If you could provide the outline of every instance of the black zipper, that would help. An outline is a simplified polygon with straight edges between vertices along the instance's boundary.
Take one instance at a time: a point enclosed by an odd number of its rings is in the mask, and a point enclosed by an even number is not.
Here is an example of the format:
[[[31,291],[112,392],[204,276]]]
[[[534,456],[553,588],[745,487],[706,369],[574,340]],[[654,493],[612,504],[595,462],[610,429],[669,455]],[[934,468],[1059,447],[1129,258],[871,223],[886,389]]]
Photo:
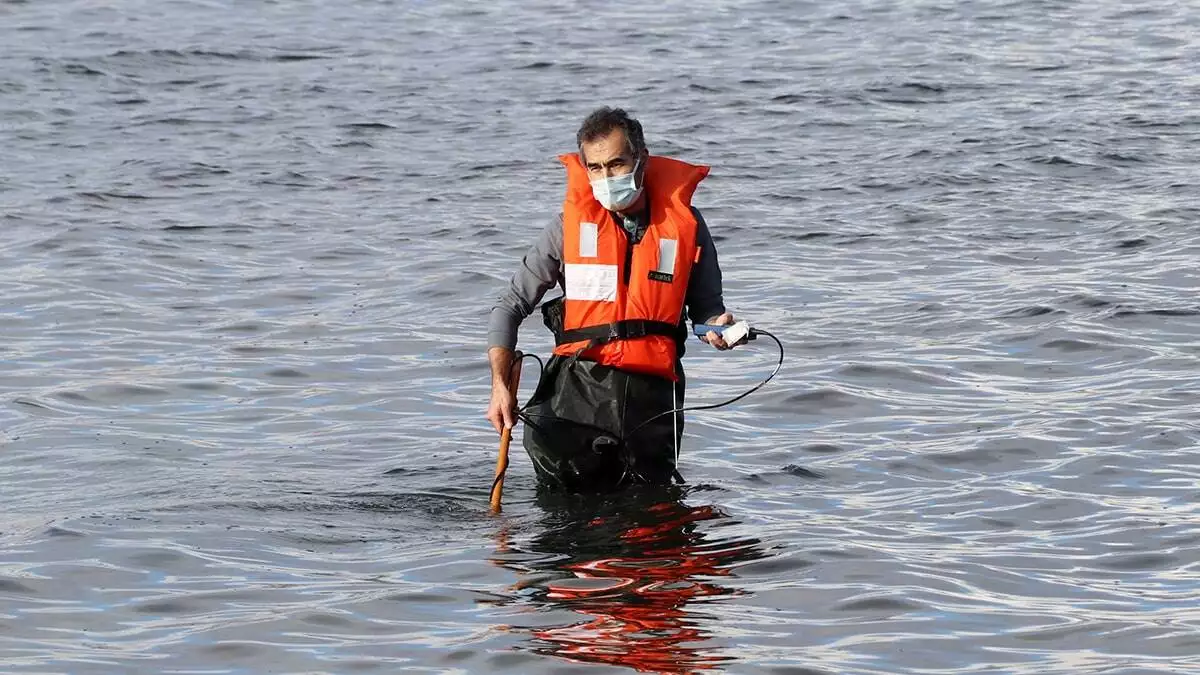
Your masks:
[[[626,243],[623,276],[623,283],[625,287],[628,287],[630,282],[633,250],[634,245],[632,241],[632,234],[626,232],[627,239]]]
[[[628,287],[630,282],[633,251],[633,247],[641,242],[634,243],[635,233],[632,233],[625,229],[621,223],[615,222],[619,217],[617,214],[610,212],[610,217],[618,228],[625,233],[626,237],[625,261],[623,273],[623,282],[624,286]],[[647,194],[643,212],[646,220],[645,229],[648,230],[650,217],[650,209],[649,198]],[[643,238],[647,232],[643,232],[642,237]]]

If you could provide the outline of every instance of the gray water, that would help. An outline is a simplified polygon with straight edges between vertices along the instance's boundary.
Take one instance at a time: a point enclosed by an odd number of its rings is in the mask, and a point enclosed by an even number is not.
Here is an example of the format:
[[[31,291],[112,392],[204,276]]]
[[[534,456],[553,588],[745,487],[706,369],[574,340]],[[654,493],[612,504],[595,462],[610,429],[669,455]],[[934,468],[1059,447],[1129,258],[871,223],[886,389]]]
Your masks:
[[[1200,14],[1189,4],[1049,1],[813,2],[310,2],[3,0],[0,9],[0,658],[4,673],[1050,673],[1200,673],[1200,338],[1200,47]],[[729,309],[778,335],[787,349],[783,371],[762,390],[732,407],[689,416],[681,465],[687,487],[573,501],[538,497],[527,457],[514,453],[501,516],[486,513],[497,440],[483,416],[489,390],[483,326],[492,301],[562,197],[557,153],[571,150],[577,122],[597,104],[625,105],[644,122],[652,151],[714,166],[696,197],[718,239]],[[690,403],[714,403],[762,380],[778,356],[763,339],[731,353],[689,349]],[[523,327],[521,348],[545,355],[551,342],[534,318]]]

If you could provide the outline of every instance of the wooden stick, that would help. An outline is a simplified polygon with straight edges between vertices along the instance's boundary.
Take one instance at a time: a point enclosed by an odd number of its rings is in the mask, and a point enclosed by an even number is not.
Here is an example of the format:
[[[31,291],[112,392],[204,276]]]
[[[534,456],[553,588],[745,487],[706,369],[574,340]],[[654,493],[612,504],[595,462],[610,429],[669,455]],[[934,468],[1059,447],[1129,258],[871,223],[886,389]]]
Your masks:
[[[501,512],[501,504],[505,473],[509,464],[508,455],[512,432],[512,428],[503,428],[495,471],[494,482],[490,497],[490,507],[493,514]],[[516,398],[521,373],[520,362],[522,355],[521,351],[515,351],[507,381],[508,391]]]

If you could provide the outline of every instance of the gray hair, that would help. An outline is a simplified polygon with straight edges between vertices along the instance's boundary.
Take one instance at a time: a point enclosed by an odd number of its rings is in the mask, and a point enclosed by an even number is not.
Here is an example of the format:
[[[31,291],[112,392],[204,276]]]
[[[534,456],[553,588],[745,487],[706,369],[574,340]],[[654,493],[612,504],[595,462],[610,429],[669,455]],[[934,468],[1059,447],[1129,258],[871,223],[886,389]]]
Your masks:
[[[585,118],[580,127],[577,134],[577,145],[581,150],[583,144],[605,137],[615,129],[621,129],[624,133],[631,152],[635,157],[640,157],[646,150],[642,126],[639,121],[629,116],[625,109],[606,107],[597,108]]]

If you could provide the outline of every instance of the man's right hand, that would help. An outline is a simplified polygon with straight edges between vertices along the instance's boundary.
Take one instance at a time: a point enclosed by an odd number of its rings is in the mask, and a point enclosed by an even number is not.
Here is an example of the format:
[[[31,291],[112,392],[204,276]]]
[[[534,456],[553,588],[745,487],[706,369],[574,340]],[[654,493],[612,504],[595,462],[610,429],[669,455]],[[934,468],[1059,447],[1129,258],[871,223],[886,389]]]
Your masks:
[[[498,433],[503,433],[504,429],[514,427],[516,420],[516,404],[515,393],[509,390],[508,382],[514,359],[514,354],[513,350],[500,347],[491,347],[488,352],[489,360],[492,376],[492,385],[490,402],[486,416]]]
[[[502,381],[498,382],[494,380],[492,387],[491,398],[486,416],[498,433],[502,433],[505,428],[511,428],[515,425],[516,415],[516,400],[514,396],[508,389],[507,384]]]

